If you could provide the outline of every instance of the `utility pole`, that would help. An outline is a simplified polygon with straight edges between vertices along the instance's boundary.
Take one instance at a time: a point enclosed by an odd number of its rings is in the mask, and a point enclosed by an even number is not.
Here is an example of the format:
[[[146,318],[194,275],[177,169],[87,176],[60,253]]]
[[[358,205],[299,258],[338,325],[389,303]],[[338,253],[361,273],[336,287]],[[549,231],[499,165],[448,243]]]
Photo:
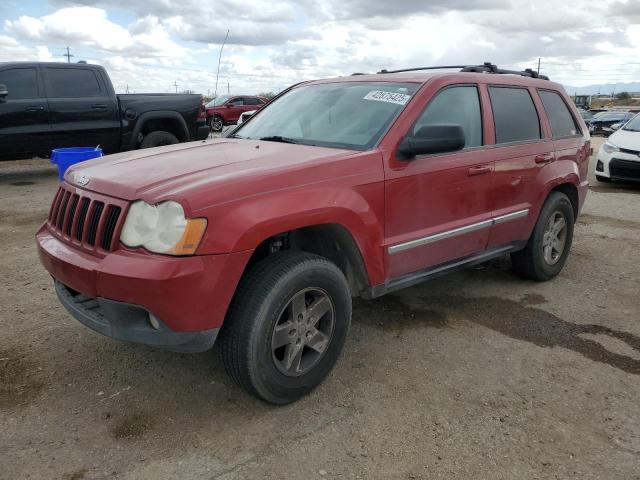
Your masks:
[[[540,69],[541,59],[540,56],[538,60],[537,72],[538,74],[540,73]]]
[[[229,81],[227,87],[228,85],[228,94],[230,94],[230,86]]]
[[[219,74],[222,51],[227,41],[229,34],[229,30],[227,30],[224,41],[223,42],[220,49],[218,63],[217,67],[216,80],[215,86],[214,97],[217,97],[217,91]]]
[[[173,85],[175,88],[175,92],[177,95],[178,91],[178,88],[179,84],[178,86],[177,81],[174,81],[174,85]]]
[[[66,49],[66,54],[61,55],[68,58],[67,59],[68,63],[70,63],[71,56],[72,57],[74,57],[74,55],[70,54],[70,47],[67,46]]]

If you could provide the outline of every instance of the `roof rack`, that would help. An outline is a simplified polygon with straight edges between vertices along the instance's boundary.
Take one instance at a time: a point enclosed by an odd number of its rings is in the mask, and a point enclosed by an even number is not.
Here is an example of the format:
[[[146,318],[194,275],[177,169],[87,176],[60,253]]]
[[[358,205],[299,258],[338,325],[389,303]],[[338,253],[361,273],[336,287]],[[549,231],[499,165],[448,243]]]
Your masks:
[[[396,73],[426,70],[447,69],[460,69],[460,72],[491,73],[492,74],[510,74],[546,80],[549,80],[549,76],[541,75],[538,72],[528,68],[522,71],[501,69],[490,62],[486,62],[481,65],[459,65],[437,66],[422,67],[393,70],[392,71],[384,69],[378,72],[379,74]]]

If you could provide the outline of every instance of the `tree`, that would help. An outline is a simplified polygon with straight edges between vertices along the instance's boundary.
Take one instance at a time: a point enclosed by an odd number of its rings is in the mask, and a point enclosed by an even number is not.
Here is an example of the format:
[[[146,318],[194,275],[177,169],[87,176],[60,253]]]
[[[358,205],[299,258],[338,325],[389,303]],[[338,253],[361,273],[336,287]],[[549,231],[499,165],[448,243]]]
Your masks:
[[[620,100],[627,100],[631,98],[631,96],[629,92],[624,91],[617,94],[616,93],[616,98]]]
[[[258,96],[264,97],[269,99],[274,97],[275,95],[275,93],[273,92],[262,92],[264,93],[259,93]]]

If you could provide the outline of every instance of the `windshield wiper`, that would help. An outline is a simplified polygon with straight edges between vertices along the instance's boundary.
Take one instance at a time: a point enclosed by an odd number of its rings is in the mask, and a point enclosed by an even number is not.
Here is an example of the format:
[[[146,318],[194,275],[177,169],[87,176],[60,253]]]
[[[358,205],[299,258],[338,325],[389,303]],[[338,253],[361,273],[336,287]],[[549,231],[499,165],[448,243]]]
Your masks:
[[[293,139],[286,137],[275,135],[273,136],[268,136],[259,138],[259,140],[266,141],[272,141],[277,142],[294,144],[298,144],[299,142]]]

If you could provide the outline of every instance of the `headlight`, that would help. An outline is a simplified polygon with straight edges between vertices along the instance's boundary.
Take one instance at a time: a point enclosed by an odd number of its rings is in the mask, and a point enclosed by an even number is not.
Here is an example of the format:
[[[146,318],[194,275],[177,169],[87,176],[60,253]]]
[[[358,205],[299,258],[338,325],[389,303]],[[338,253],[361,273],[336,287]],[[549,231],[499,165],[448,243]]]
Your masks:
[[[619,151],[619,148],[615,145],[608,141],[604,143],[602,147],[603,151],[608,154],[611,153],[618,151]]]
[[[129,209],[121,235],[120,240],[126,245],[133,248],[143,247],[151,252],[174,255],[189,255],[195,253],[206,228],[206,219],[186,219],[181,204],[170,200],[154,206],[140,200],[134,202]]]

